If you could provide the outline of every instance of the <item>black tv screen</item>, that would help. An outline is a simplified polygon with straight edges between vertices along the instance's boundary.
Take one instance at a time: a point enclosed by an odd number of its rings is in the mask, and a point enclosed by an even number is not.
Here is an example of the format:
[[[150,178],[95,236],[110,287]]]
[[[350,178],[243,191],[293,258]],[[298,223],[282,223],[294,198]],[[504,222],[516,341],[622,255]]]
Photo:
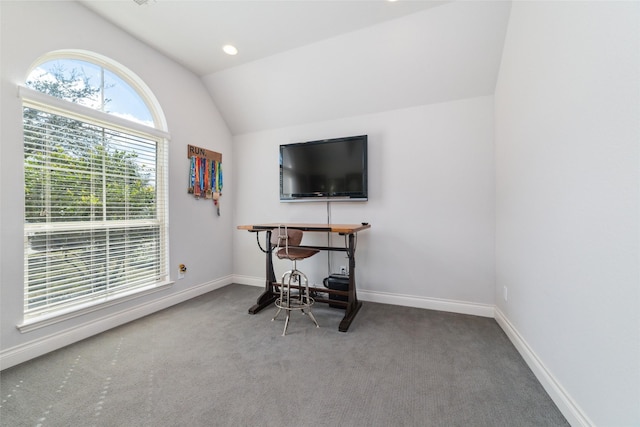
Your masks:
[[[342,200],[363,201],[368,199],[367,180],[367,135],[362,135],[339,138],[280,145],[280,201],[315,200]]]

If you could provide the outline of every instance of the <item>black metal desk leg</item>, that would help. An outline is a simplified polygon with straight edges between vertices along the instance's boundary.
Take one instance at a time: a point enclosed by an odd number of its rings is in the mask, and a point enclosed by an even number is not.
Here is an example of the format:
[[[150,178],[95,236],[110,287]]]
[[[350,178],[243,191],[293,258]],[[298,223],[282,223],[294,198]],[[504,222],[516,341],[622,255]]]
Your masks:
[[[348,239],[349,251],[348,249],[349,267],[349,276],[348,301],[345,315],[339,326],[339,331],[346,332],[362,305],[362,304],[357,298],[355,274],[355,234],[349,234]]]
[[[271,240],[272,230],[266,230],[265,252],[266,256],[265,291],[257,298],[257,303],[248,310],[249,314],[255,314],[264,308],[272,304],[278,296],[275,294],[273,284],[275,281],[275,276],[272,259],[272,253]]]

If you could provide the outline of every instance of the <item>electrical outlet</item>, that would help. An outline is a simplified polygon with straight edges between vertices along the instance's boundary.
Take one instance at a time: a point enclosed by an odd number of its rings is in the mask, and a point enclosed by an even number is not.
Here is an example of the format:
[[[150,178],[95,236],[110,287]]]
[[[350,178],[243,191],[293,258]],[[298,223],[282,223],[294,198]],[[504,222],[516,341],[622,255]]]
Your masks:
[[[340,274],[345,275],[347,274],[347,270],[346,266],[340,266]]]
[[[179,272],[178,277],[178,279],[184,279],[185,275],[183,272]]]
[[[503,298],[505,302],[508,300],[508,290],[506,286],[504,286],[503,289]]]

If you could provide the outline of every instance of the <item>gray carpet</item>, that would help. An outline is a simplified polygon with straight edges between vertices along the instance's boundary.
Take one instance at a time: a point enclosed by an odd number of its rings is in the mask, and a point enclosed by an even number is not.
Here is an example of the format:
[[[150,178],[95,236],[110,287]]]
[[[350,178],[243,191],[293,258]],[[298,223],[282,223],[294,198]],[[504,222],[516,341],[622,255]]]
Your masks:
[[[273,309],[266,309],[254,316],[246,313],[262,289],[243,285],[231,285],[7,370],[0,374],[0,425],[8,426],[432,426],[567,426],[566,421],[493,319],[365,302],[347,333],[337,331],[343,311],[319,303],[313,308],[321,329],[299,313],[293,313],[287,337],[281,337],[284,316],[272,323]]]

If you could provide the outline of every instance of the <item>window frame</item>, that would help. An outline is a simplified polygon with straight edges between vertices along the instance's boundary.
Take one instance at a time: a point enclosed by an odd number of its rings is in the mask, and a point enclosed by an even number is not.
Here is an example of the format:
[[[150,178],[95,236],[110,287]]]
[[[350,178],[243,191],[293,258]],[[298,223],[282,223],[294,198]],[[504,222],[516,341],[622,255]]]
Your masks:
[[[25,275],[24,279],[23,322],[16,327],[22,332],[26,332],[82,315],[165,289],[173,283],[169,276],[169,223],[168,200],[169,189],[168,176],[168,155],[170,136],[166,130],[166,123],[160,107],[152,93],[140,79],[124,67],[109,60],[104,57],[87,52],[71,51],[58,51],[44,56],[31,67],[28,74],[41,64],[59,59],[78,59],[101,67],[115,74],[131,87],[146,104],[153,118],[154,127],[59,98],[21,85],[18,86],[18,95],[22,101],[22,109],[29,108],[83,122],[115,131],[150,139],[156,141],[157,154],[155,171],[158,196],[156,200],[156,218],[148,221],[158,227],[160,235],[160,251],[158,259],[161,267],[160,280],[129,289],[122,290],[70,306],[64,306],[54,311],[38,313],[29,316],[27,312],[27,298],[28,290],[27,263],[28,233],[41,228],[52,230],[56,229],[56,224],[45,225],[23,221]],[[84,224],[84,229],[92,228],[91,221],[79,221]],[[140,224],[140,220],[132,220],[131,223]],[[23,204],[27,201],[23,196]]]

